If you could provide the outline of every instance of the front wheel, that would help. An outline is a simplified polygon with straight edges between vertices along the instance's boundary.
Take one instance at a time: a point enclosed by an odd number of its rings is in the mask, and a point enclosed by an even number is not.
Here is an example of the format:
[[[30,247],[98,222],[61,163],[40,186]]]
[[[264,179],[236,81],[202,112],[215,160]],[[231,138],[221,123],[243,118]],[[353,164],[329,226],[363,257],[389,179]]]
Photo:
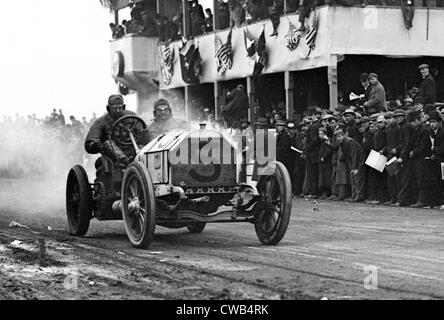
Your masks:
[[[122,214],[128,238],[134,247],[139,248],[148,248],[154,237],[156,222],[155,211],[156,213],[155,202],[155,198],[154,189],[150,175],[145,166],[138,162],[134,162],[126,169],[122,184]]]
[[[254,224],[256,233],[259,239],[263,244],[270,245],[275,245],[279,243],[285,235],[289,224],[291,213],[292,190],[291,187],[291,182],[288,171],[284,165],[279,162],[274,162],[275,169],[272,174],[265,176],[261,176],[258,182],[257,188],[262,200],[265,204],[265,207],[256,213]]]
[[[92,217],[92,194],[87,175],[85,169],[81,166],[77,165],[70,170],[68,176],[66,190],[66,208],[68,223],[69,234],[75,236],[83,236],[87,233]]]

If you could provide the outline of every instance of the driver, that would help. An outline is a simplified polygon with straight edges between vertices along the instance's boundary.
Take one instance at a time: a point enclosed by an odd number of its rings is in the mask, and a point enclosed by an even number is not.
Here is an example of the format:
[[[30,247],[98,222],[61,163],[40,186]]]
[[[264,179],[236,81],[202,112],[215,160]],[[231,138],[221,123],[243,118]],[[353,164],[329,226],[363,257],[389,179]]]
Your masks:
[[[154,118],[153,123],[149,126],[148,130],[154,132],[159,135],[170,131],[176,129],[185,129],[186,122],[174,119],[173,117],[172,110],[168,101],[164,99],[160,99],[155,103],[153,112],[154,114]]]
[[[131,149],[123,150],[113,141],[111,139],[112,132],[111,131],[112,127],[116,120],[124,116],[131,115],[135,115],[135,113],[126,109],[122,95],[111,95],[108,100],[107,113],[103,116],[94,121],[87,135],[85,143],[85,150],[90,154],[96,154],[100,153],[125,167],[129,165],[130,161],[128,156],[132,151]]]

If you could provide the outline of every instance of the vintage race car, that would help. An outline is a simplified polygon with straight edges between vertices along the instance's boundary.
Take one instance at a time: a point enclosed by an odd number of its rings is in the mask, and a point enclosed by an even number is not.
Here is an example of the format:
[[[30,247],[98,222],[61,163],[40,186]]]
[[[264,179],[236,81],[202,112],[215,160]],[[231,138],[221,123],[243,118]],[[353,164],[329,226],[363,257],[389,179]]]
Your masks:
[[[286,233],[291,213],[291,183],[288,171],[282,163],[276,162],[268,164],[274,168],[268,175],[260,176],[256,185],[243,183],[239,183],[239,174],[238,151],[235,143],[222,133],[216,130],[174,130],[156,137],[150,136],[142,119],[135,116],[126,116],[116,121],[113,127],[113,139],[126,140],[135,151],[136,155],[130,165],[123,169],[104,156],[100,158],[100,165],[95,182],[90,184],[85,168],[78,165],[72,168],[68,175],[66,191],[66,208],[70,235],[82,236],[87,233],[91,219],[106,220],[123,220],[129,240],[136,248],[147,248],[153,240],[156,225],[168,228],[187,228],[192,233],[198,234],[203,231],[207,223],[226,222],[248,222],[254,224],[256,234],[262,243],[268,245],[278,244]],[[222,161],[213,161],[206,163],[199,155],[204,148],[208,148],[209,141],[216,142],[215,146],[220,145],[220,152],[211,150],[211,156],[223,157]]]

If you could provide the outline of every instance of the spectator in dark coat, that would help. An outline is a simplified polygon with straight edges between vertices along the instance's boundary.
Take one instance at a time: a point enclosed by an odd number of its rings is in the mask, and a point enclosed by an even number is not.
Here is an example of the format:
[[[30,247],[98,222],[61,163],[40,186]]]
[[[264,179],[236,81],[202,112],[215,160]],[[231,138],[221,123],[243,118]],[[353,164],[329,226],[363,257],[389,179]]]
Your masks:
[[[386,93],[384,88],[378,79],[378,75],[374,73],[370,73],[369,77],[369,81],[372,88],[368,100],[364,104],[368,114],[370,115],[381,112],[386,111]]]
[[[347,126],[347,133],[348,137],[352,138],[358,142],[359,143],[363,142],[362,141],[362,136],[359,130],[359,128],[356,121],[356,114],[353,110],[349,109],[348,109],[344,112],[344,116],[346,120]]]
[[[403,164],[399,173],[401,184],[400,191],[398,195],[398,203],[395,205],[404,206],[408,206],[416,202],[416,190],[415,183],[414,164],[412,159],[410,159],[410,152],[413,148],[413,135],[415,131],[411,123],[406,118],[407,116],[404,110],[397,109],[394,113],[395,118],[400,127],[400,150],[397,150],[399,156],[398,163]]]
[[[409,120],[414,127],[413,142],[413,147],[409,154],[409,158],[413,160],[414,164],[415,173],[418,192],[418,199],[417,203],[410,206],[415,208],[434,207],[440,203],[433,203],[437,200],[430,197],[434,192],[433,188],[438,186],[440,183],[438,174],[432,174],[434,165],[434,161],[431,159],[432,155],[432,145],[428,128],[421,122],[421,116],[419,112],[414,111],[409,114]]]
[[[247,95],[245,91],[245,87],[243,85],[239,85],[228,95],[229,101],[226,105],[222,107],[222,114],[226,121],[231,124],[232,127],[241,129],[241,120],[247,117],[249,106],[249,100]]]
[[[419,68],[420,72],[423,79],[423,80],[420,86],[420,96],[422,97],[423,103],[424,105],[429,104],[435,104],[436,100],[436,86],[435,81],[433,77],[429,72],[429,65],[425,64],[423,64],[419,66]]]
[[[374,199],[368,202],[370,204],[378,204],[383,203],[387,201],[387,195],[388,191],[387,182],[386,171],[382,172],[382,173],[372,168],[367,168],[369,177],[368,184],[370,191],[370,198]],[[373,140],[373,149],[381,154],[386,155],[387,137],[386,132],[385,119],[382,115],[377,118],[377,126],[378,128],[374,135]]]
[[[319,137],[321,141],[321,144],[319,152],[319,192],[321,195],[321,199],[326,199],[331,196],[332,176],[332,157],[333,151],[330,147],[328,143],[330,139],[327,135],[327,131],[325,128],[321,127],[318,132],[319,132]]]
[[[391,160],[393,157],[398,156],[400,148],[400,128],[394,117],[394,112],[390,112],[386,114],[388,124],[386,129],[387,139],[386,153],[388,160]],[[396,175],[392,176],[388,175],[387,180],[390,196],[390,201],[385,204],[387,205],[396,204],[398,201],[398,195],[400,187],[400,176]]]
[[[190,10],[191,26],[191,32],[192,36],[196,36],[202,34],[202,26],[204,26],[205,17],[204,13],[203,8],[199,3],[198,0],[193,0],[191,6]]]
[[[299,128],[292,122],[288,122],[287,127],[291,140],[291,146],[297,150],[292,149],[291,153],[293,164],[293,171],[289,172],[292,179],[293,193],[295,195],[300,195],[302,192],[302,188],[304,180],[305,170],[305,165],[304,160],[302,156],[304,146],[303,135]]]
[[[308,197],[313,198],[317,197],[318,193],[318,184],[319,174],[318,170],[319,156],[319,151],[321,143],[318,131],[321,126],[320,120],[321,116],[321,109],[316,107],[311,107],[309,111],[313,116],[316,120],[312,123],[308,129],[305,144],[304,154],[305,158],[305,178],[307,187]]]
[[[245,21],[246,13],[239,0],[229,0],[228,3],[230,22],[230,27],[240,27]]]
[[[429,174],[429,176],[437,177],[436,186],[430,190],[429,189],[430,195],[429,201],[435,206],[443,204],[442,194],[443,188],[443,182],[441,169],[441,165],[444,161],[444,131],[441,125],[442,121],[440,114],[436,111],[430,113],[429,118],[430,133],[430,138],[432,146],[431,167],[431,171]]]
[[[291,139],[289,135],[285,129],[286,127],[286,122],[280,119],[276,124],[277,137],[276,138],[276,159],[284,164],[288,171],[291,172],[292,165],[291,160],[292,160],[291,153]]]

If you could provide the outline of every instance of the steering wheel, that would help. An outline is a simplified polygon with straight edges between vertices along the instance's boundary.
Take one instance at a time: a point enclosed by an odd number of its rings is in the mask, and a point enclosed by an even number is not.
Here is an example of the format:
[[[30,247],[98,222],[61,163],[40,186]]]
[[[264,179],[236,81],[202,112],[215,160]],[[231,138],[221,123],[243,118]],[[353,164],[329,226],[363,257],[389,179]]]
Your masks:
[[[133,146],[129,133],[132,132],[133,135],[137,143],[143,131],[147,128],[146,124],[143,119],[137,116],[133,115],[128,115],[120,118],[114,123],[111,129],[111,136],[114,141],[123,146]]]

